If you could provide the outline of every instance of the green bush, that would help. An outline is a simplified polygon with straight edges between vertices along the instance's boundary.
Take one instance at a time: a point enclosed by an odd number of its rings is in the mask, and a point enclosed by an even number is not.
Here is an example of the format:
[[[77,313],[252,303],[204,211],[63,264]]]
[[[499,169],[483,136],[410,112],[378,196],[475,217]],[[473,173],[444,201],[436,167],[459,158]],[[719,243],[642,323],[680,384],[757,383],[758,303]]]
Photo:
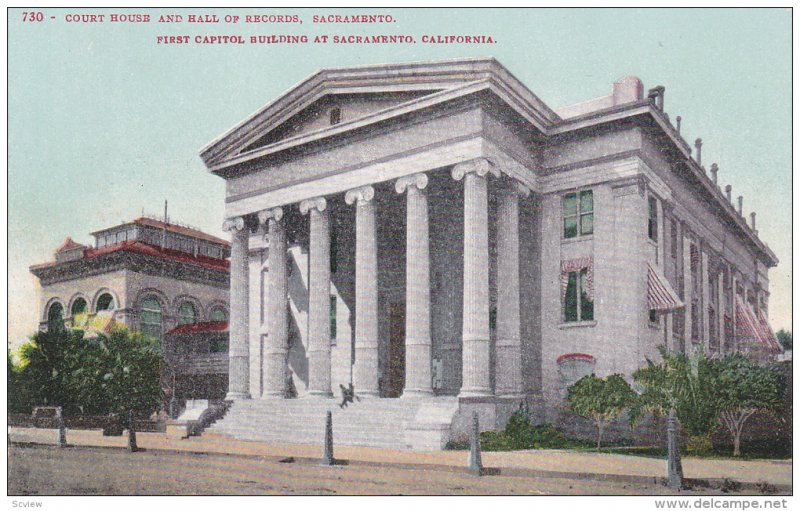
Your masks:
[[[535,425],[531,421],[527,408],[522,405],[509,419],[503,431],[485,431],[480,434],[482,451],[502,451],[536,449],[568,449],[589,447],[593,443],[568,437],[550,424]],[[450,441],[445,449],[462,450],[470,448],[468,440]]]
[[[137,417],[146,417],[157,411],[161,401],[160,375],[161,359],[158,341],[120,327],[87,339],[82,331],[62,328],[35,334],[29,343],[20,347],[20,362],[12,367],[9,373],[9,393],[14,396],[12,410],[30,414],[31,407],[43,405],[62,407],[65,415],[105,415],[111,413],[124,414],[132,410]]]

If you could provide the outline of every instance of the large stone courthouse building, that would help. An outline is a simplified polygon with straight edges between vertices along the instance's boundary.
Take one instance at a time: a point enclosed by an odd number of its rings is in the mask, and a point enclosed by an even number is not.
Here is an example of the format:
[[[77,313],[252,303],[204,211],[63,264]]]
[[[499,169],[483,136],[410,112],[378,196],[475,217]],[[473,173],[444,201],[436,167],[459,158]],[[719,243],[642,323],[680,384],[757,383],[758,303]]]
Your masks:
[[[209,144],[200,153],[209,171],[225,179],[225,229],[231,233],[230,411],[211,431],[251,439],[321,442],[325,410],[334,409],[334,435],[340,443],[435,449],[464,432],[473,412],[478,411],[482,429],[502,427],[509,414],[525,401],[538,419],[556,421],[567,386],[586,373],[630,375],[663,345],[682,350],[703,349],[712,355],[741,349],[763,360],[780,350],[767,323],[768,269],[778,264],[775,255],[757,236],[754,213],[750,225],[731,201],[731,187],[719,188],[717,165],[704,168],[698,140],[695,155],[665,111],[663,86],[645,93],[641,80],[630,76],[614,83],[610,95],[557,111],[551,109],[494,58],[327,69],[318,72]],[[351,383],[361,400],[340,411],[332,397]]]

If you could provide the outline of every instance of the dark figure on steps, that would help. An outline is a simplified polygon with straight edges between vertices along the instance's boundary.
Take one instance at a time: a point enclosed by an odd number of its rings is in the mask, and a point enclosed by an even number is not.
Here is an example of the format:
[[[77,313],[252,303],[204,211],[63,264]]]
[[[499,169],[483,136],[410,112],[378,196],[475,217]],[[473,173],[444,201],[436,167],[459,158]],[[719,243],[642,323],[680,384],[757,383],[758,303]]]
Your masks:
[[[355,395],[353,383],[349,383],[348,388],[341,384],[340,383],[340,387],[342,396],[342,401],[339,408],[344,408],[348,406],[348,403],[353,403],[355,399],[360,401],[359,397]]]

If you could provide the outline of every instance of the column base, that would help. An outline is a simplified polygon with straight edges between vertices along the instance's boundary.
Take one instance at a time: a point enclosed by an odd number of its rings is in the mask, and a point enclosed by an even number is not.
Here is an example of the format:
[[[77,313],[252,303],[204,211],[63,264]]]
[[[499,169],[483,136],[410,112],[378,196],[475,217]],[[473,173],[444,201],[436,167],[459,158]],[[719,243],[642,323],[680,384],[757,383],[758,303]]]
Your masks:
[[[225,401],[229,401],[246,399],[250,399],[252,397],[248,394],[250,393],[243,392],[245,393],[239,392],[228,392],[225,397]]]
[[[502,392],[504,393],[497,392],[499,393],[495,394],[497,398],[512,399],[526,399],[527,397],[528,396],[524,393],[512,392]]]
[[[422,389],[407,389],[402,392],[401,398],[410,399],[419,398],[432,397],[434,394],[432,390]]]
[[[461,398],[488,397],[495,397],[495,394],[489,389],[463,389],[459,392],[458,397]]]
[[[380,392],[371,390],[367,391],[358,391],[356,388],[355,395],[358,397],[366,397],[370,398],[375,397],[380,397]]]
[[[261,398],[264,399],[284,399],[287,397],[286,396],[285,392],[281,391],[264,391],[262,394]]]
[[[328,392],[324,391],[309,391],[306,396],[312,398],[331,398],[333,397],[333,393],[329,391]]]

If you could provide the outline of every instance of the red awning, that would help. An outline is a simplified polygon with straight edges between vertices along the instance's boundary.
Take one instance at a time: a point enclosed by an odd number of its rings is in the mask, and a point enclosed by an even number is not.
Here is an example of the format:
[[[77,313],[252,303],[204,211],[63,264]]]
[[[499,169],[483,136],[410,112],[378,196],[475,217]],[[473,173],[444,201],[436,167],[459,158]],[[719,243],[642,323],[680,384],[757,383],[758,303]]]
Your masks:
[[[667,280],[660,272],[648,264],[648,304],[650,309],[662,312],[670,312],[685,306]]]
[[[740,296],[736,296],[736,315],[737,337],[749,337],[760,343],[774,353],[780,353],[783,351],[763,312],[759,310],[756,314],[752,308],[745,304]]]

